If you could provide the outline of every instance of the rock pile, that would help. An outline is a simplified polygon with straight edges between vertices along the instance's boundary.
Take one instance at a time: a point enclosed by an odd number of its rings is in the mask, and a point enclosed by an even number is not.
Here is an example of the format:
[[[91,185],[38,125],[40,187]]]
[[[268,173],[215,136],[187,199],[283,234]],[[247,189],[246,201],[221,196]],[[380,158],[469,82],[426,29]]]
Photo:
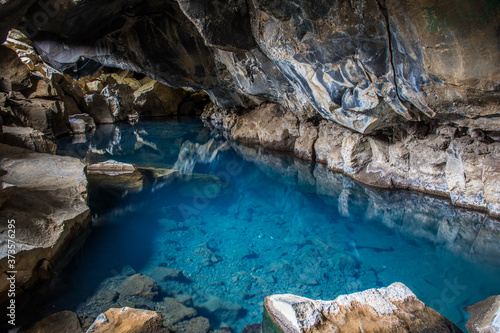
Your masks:
[[[68,75],[64,75],[49,67],[36,52],[31,41],[17,30],[12,30],[5,44],[0,47],[0,113],[5,127],[27,127],[31,130],[10,130],[6,143],[42,152],[54,152],[52,147],[48,148],[47,138],[51,139],[69,133],[80,136],[93,131],[96,123],[112,123],[125,120],[134,121],[140,116],[168,116],[200,114],[209,97],[202,93],[189,93],[181,89],[170,88],[154,80],[127,70],[114,70],[102,69],[93,75],[80,78],[76,81]]]

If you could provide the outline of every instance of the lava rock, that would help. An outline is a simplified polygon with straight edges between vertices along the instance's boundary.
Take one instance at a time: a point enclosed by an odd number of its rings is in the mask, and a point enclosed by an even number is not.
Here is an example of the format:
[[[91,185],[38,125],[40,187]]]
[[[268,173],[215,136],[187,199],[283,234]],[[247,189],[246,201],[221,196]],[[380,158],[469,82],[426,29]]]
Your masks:
[[[270,296],[265,299],[264,331],[276,329],[287,332],[296,332],[305,331],[318,332],[331,331],[364,332],[394,331],[403,332],[462,332],[453,323],[422,303],[406,286],[400,283],[395,283],[386,288],[372,289],[357,293],[340,296],[332,301],[313,301],[302,297],[291,295],[276,295]]]
[[[467,329],[471,333],[495,333],[500,332],[500,296],[491,296],[485,300],[468,306],[464,310],[469,313],[470,317],[466,324]]]

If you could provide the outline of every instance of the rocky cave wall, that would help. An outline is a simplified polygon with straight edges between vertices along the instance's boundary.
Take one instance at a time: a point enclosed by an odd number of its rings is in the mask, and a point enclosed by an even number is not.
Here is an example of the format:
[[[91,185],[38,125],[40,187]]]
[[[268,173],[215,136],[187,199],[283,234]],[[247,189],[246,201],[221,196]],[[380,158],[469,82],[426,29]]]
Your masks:
[[[19,4],[9,0],[0,7],[0,16],[10,18],[1,22],[0,38],[16,23],[35,41],[36,48],[46,61],[56,68],[78,76],[103,65],[142,72],[171,86],[206,90],[217,105],[224,108],[255,106],[265,101],[277,102],[295,112],[310,111],[361,133],[367,133],[408,120],[418,121],[430,118],[451,121],[461,126],[497,131],[499,127],[498,99],[500,76],[498,65],[500,57],[499,30],[500,4],[495,0],[466,1],[460,0],[422,0],[418,1],[374,0],[273,1],[261,0],[204,1],[200,0],[126,0],[107,2],[92,1],[49,0]]]

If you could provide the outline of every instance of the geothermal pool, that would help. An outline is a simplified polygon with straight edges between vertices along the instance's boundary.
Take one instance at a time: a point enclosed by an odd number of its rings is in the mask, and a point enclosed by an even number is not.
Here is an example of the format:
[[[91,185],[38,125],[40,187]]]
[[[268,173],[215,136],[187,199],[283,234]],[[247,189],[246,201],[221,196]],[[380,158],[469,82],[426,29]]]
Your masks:
[[[342,175],[329,172],[325,167],[300,161],[287,154],[239,145],[211,132],[199,120],[169,120],[161,122],[143,121],[136,125],[102,126],[88,143],[61,142],[61,152],[80,156],[90,148],[94,152],[87,158],[92,161],[112,159],[145,168],[140,176],[126,182],[125,189],[115,185],[91,185],[88,193],[94,217],[92,234],[68,267],[58,276],[56,292],[43,308],[53,312],[64,310],[83,311],[89,298],[95,294],[104,280],[129,270],[149,275],[159,266],[182,270],[185,280],[160,282],[164,296],[190,295],[198,313],[210,319],[212,328],[231,326],[234,332],[240,332],[246,324],[261,322],[264,297],[278,293],[291,293],[315,299],[329,300],[339,295],[387,285],[397,281],[405,283],[421,300],[463,328],[467,318],[463,307],[500,292],[499,242],[497,238],[500,223],[481,214],[454,207],[446,201],[416,193],[378,190],[361,185]],[[178,173],[171,174],[165,169],[177,169]]]

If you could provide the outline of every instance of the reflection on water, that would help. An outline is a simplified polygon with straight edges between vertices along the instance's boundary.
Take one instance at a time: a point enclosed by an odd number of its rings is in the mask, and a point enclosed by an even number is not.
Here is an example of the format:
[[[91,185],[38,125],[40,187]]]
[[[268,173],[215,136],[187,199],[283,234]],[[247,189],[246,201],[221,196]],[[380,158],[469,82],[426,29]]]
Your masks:
[[[244,325],[261,321],[263,299],[269,294],[290,293],[312,298],[332,299],[338,295],[391,284],[396,281],[404,282],[426,303],[463,327],[466,320],[462,307],[500,292],[500,223],[480,213],[460,209],[443,200],[415,193],[375,190],[361,185],[340,174],[331,173],[322,165],[311,165],[285,154],[247,147],[216,137],[197,121],[171,121],[162,123],[144,122],[134,126],[127,125],[100,127],[92,141],[65,146],[66,153],[83,156],[89,150],[95,152],[85,157],[91,162],[113,159],[141,167],[139,179],[142,192],[136,193],[124,188],[94,184],[90,189],[90,200],[96,219],[93,234],[79,256],[61,277],[64,296],[51,302],[56,309],[88,310],[87,298],[93,295],[102,281],[129,266],[149,276],[160,266],[183,270],[186,281],[169,280],[160,282],[166,296],[189,295],[200,314],[210,318],[212,326],[230,325],[239,333]]]

